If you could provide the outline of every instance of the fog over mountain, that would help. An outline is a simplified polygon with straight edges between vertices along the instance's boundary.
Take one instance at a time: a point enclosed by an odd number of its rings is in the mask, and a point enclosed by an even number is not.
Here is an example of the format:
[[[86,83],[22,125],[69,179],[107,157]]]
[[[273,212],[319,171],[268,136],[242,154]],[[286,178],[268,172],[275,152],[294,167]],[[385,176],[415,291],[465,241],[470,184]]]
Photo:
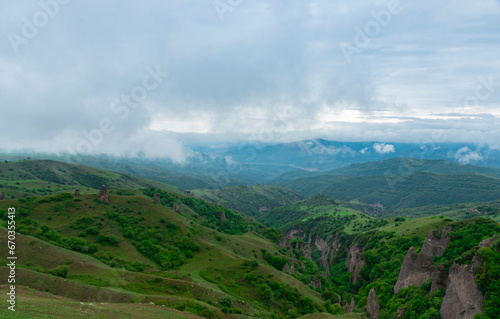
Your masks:
[[[352,1],[345,3],[326,1],[205,1],[193,3],[182,1],[150,1],[143,3],[43,0],[38,2],[5,1],[0,4],[0,23],[3,34],[0,46],[0,91],[2,110],[0,121],[0,150],[5,151],[23,150],[88,154],[104,153],[130,156],[144,154],[149,157],[165,157],[181,163],[193,155],[192,144],[201,142],[256,141],[264,143],[287,142],[321,138],[346,142],[383,142],[366,151],[392,153],[391,142],[417,143],[458,142],[499,148],[500,58],[500,2],[491,0],[423,2],[397,1]],[[482,156],[469,147],[457,153],[458,161],[479,162]]]

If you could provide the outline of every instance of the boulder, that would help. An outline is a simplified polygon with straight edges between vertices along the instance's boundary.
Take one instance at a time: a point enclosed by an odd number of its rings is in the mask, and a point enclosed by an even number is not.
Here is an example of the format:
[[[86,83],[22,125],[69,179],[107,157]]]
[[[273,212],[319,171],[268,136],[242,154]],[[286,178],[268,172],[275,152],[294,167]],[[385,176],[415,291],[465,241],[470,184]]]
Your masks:
[[[177,204],[173,204],[172,210],[177,213],[180,213],[180,209],[178,205]]]
[[[223,222],[227,221],[226,220],[226,218],[225,211],[223,210],[221,210],[219,219]]]
[[[397,282],[394,288],[394,293],[397,293],[401,290],[410,286],[420,286],[422,283],[431,278],[434,271],[432,260],[428,256],[421,252],[417,255],[415,247],[411,246],[404,259]]]
[[[446,292],[440,310],[440,315],[442,319],[473,319],[475,315],[483,311],[484,298],[477,285],[473,274],[469,270],[466,265],[462,265],[462,266],[454,264],[451,268],[446,286]]]
[[[380,316],[380,308],[376,294],[374,288],[371,288],[371,289],[368,296],[367,305],[367,310],[369,314],[371,319],[378,319]]]
[[[106,204],[106,205],[110,205],[108,194],[105,185],[102,185],[101,189],[98,195],[98,200]]]
[[[75,191],[74,196],[76,197],[80,197],[80,190],[77,188]]]
[[[6,200],[6,197],[4,192],[2,192],[0,196],[0,200]]]

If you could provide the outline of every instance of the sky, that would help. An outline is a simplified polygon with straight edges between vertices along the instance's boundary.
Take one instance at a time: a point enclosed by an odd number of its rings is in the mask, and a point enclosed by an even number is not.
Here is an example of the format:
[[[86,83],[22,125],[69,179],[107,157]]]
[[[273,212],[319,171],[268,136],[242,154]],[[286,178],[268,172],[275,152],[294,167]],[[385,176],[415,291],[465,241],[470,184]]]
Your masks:
[[[119,1],[22,0],[0,2],[0,151],[30,150],[38,152],[103,153],[126,155],[142,154],[182,161],[190,154],[190,143],[247,140],[282,142],[319,138],[341,141],[407,142],[412,143],[471,142],[500,149],[500,0],[385,1],[279,0]]]

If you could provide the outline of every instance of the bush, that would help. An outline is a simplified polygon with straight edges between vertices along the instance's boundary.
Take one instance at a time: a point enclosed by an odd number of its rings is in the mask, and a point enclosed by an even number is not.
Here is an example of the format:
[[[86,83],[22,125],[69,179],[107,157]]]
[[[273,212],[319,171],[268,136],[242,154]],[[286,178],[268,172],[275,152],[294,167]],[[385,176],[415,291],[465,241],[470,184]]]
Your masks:
[[[227,297],[224,297],[220,298],[219,302],[221,305],[221,306],[229,308],[233,307],[232,306],[232,302],[231,298],[226,296]]]
[[[63,277],[61,278],[66,278],[69,271],[69,266],[67,265],[61,265],[57,267],[50,270],[49,269],[49,274],[56,276]]]

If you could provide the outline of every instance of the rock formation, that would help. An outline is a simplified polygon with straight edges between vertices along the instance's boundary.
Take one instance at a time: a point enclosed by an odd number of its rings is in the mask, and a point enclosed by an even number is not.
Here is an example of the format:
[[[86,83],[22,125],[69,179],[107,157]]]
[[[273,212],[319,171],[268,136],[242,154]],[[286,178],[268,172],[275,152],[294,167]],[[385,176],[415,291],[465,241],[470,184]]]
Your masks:
[[[432,296],[436,290],[443,288],[446,286],[447,277],[447,273],[443,269],[442,265],[441,265],[436,268],[432,274],[432,282],[431,286],[430,295]]]
[[[227,221],[226,220],[226,218],[225,211],[223,210],[221,210],[219,219],[223,222]]]
[[[441,256],[444,252],[450,242],[451,237],[449,233],[451,232],[452,228],[448,226],[445,228],[441,229],[436,232],[432,230],[428,232],[422,246],[422,252],[426,255],[430,257],[435,256]]]
[[[161,205],[161,201],[159,193],[155,193],[153,197],[153,200],[157,203]]]
[[[443,299],[440,311],[440,315],[442,319],[462,319],[474,318],[475,314],[482,312],[483,308],[484,298],[476,284],[475,279],[473,274],[469,272],[466,265],[461,266],[454,264],[451,268],[446,286],[446,293]]]
[[[320,279],[318,278],[317,280],[315,276],[314,275],[310,284],[314,289],[318,288],[320,289],[322,288],[322,284]]]
[[[6,200],[6,197],[4,192],[2,192],[0,196],[0,200]]]
[[[367,310],[369,314],[371,319],[378,319],[380,315],[380,309],[377,296],[376,295],[374,288],[371,288],[371,289],[368,296],[367,305]]]
[[[347,312],[353,312],[356,308],[356,307],[355,303],[354,298],[352,298],[350,304],[347,308]]]
[[[286,263],[285,266],[284,266],[282,271],[289,274],[290,276],[291,274],[291,269],[288,263]]]
[[[406,311],[406,309],[399,307],[398,306],[397,313],[397,319],[399,319],[403,318],[404,315]]]
[[[173,204],[172,210],[177,213],[180,213],[180,209],[178,205],[177,204]]]
[[[269,209],[268,207],[260,207],[259,209],[259,213],[264,213],[270,210]]]
[[[348,257],[346,260],[345,265],[348,270],[348,271],[353,273],[350,278],[350,282],[354,284],[357,283],[358,276],[361,269],[365,264],[365,261],[361,259],[361,251],[357,244],[353,245],[348,251]]]
[[[431,277],[434,270],[433,264],[431,259],[421,251],[417,256],[416,252],[415,247],[411,246],[404,259],[397,282],[394,288],[394,292],[397,293],[401,290],[410,286],[419,286]]]
[[[80,197],[80,190],[77,188],[75,191],[74,196],[76,197]]]
[[[493,237],[486,239],[480,242],[478,246],[480,248],[488,247],[492,247],[493,242],[496,237],[496,233]]]
[[[106,205],[110,205],[108,194],[105,185],[102,185],[101,189],[98,196],[98,200],[106,204]]]

